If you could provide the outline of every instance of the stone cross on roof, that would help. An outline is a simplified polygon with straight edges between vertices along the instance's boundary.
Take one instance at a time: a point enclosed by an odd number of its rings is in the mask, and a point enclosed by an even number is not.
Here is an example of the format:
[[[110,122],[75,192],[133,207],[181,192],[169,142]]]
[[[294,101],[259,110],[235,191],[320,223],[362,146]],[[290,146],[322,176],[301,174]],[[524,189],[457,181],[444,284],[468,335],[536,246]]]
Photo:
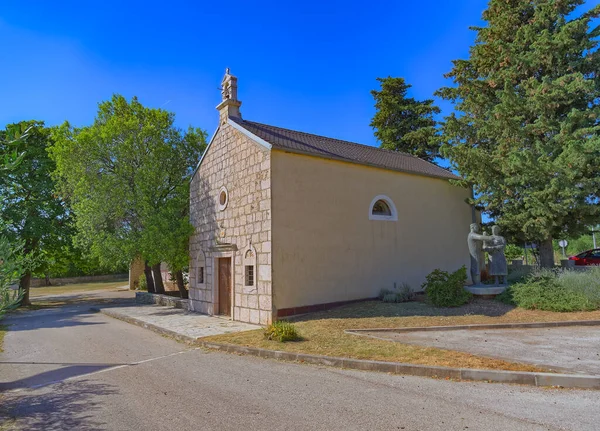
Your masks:
[[[237,98],[237,78],[230,73],[230,69],[226,68],[225,74],[221,83],[222,102],[216,107],[220,114],[220,123],[222,124],[229,117],[241,118],[241,114],[239,110],[241,103]]]
[[[230,74],[230,69],[226,68],[225,74],[222,80],[221,85],[221,92],[223,101],[228,100],[237,100],[237,78]]]

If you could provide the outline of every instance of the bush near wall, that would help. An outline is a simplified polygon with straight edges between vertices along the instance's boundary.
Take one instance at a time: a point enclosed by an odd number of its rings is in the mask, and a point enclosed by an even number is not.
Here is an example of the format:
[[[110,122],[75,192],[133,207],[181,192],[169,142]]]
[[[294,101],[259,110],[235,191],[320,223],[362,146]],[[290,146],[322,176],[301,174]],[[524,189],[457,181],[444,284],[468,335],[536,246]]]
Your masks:
[[[468,302],[473,295],[464,288],[467,278],[465,265],[461,268],[450,275],[448,272],[436,269],[426,277],[426,281],[422,286],[429,302],[438,307],[455,307],[460,306]]]
[[[386,303],[399,303],[406,302],[414,300],[415,296],[414,292],[410,285],[406,283],[402,283],[399,288],[389,289],[381,289],[378,296],[380,300]]]
[[[521,308],[560,312],[589,311],[600,309],[600,268],[593,268],[587,271],[537,271],[528,276],[524,281],[511,286],[501,295],[497,299],[503,302],[514,304]]]

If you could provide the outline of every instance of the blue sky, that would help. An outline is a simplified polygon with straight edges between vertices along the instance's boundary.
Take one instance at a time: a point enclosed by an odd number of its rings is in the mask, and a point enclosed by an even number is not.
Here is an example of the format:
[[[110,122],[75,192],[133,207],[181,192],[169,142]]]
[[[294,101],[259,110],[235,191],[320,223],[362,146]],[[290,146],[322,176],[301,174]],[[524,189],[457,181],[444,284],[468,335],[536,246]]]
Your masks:
[[[369,124],[374,111],[370,90],[377,87],[376,77],[402,76],[413,86],[412,95],[420,99],[432,97],[433,92],[446,83],[442,75],[451,69],[451,60],[466,57],[475,34],[467,27],[479,24],[485,0],[387,1],[252,1],[206,2],[202,1],[134,2],[108,0],[101,2],[3,0],[0,12],[0,126],[20,120],[39,119],[52,126],[67,120],[80,127],[92,122],[99,102],[118,92],[128,97],[135,95],[146,105],[174,111],[179,127],[193,125],[214,132],[218,118],[215,107],[220,100],[219,85],[226,66],[238,77],[242,116],[247,119],[368,144],[377,145]],[[446,114],[451,106],[441,104]]]

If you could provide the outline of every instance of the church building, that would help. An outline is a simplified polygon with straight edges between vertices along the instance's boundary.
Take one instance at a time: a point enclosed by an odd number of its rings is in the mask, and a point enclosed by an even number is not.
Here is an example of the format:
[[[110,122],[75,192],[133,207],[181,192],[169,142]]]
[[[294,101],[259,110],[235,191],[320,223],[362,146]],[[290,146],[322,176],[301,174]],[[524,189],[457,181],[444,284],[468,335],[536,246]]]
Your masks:
[[[436,268],[452,272],[470,262],[466,239],[471,221],[471,207],[467,204],[468,190],[451,184],[449,180],[458,179],[451,172],[411,155],[259,123],[242,119],[237,92],[237,78],[227,70],[222,83],[222,102],[218,105],[219,125],[199,163],[191,183],[191,222],[196,230],[190,240],[190,310],[227,317],[244,322],[267,324],[282,317],[324,309],[339,304],[376,297],[382,288],[393,288],[405,283],[419,291],[426,275]]]

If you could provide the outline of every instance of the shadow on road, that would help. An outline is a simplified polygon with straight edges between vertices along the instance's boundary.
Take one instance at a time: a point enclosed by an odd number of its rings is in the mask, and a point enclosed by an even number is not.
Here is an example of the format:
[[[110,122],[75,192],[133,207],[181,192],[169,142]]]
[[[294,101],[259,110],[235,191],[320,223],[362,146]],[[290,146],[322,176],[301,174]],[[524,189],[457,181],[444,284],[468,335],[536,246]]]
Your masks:
[[[32,388],[46,385],[74,377],[99,371],[117,366],[129,364],[109,363],[111,364],[75,364],[71,365],[67,364],[61,368],[51,370],[39,373],[17,380],[9,382],[0,382],[0,393],[5,391],[24,388]],[[64,364],[44,363],[36,363],[32,365],[48,366],[49,365],[62,365]],[[16,362],[0,362],[0,366],[7,364],[15,365],[20,363]],[[23,364],[31,365],[33,364],[24,362]]]
[[[104,322],[94,322],[85,320],[88,316],[95,313],[94,311],[81,309],[73,310],[67,310],[55,309],[51,312],[43,313],[20,313],[11,315],[1,323],[7,325],[9,331],[32,331],[44,328],[66,328],[76,326],[87,326],[104,324]]]
[[[86,380],[76,382],[64,383],[54,387],[49,392],[32,394],[22,392],[0,396],[0,423],[9,428],[14,425],[15,429],[54,431],[70,430],[87,431],[105,429],[105,423],[97,420],[99,410],[103,408],[103,398],[119,393],[113,386]]]
[[[76,326],[100,325],[105,323],[98,321],[90,321],[89,318],[96,313],[98,308],[124,307],[137,305],[134,299],[114,298],[104,298],[93,296],[71,295],[63,297],[55,297],[50,300],[34,301],[32,307],[18,309],[5,316],[2,323],[8,326],[8,331],[31,331],[44,328],[66,328]]]

